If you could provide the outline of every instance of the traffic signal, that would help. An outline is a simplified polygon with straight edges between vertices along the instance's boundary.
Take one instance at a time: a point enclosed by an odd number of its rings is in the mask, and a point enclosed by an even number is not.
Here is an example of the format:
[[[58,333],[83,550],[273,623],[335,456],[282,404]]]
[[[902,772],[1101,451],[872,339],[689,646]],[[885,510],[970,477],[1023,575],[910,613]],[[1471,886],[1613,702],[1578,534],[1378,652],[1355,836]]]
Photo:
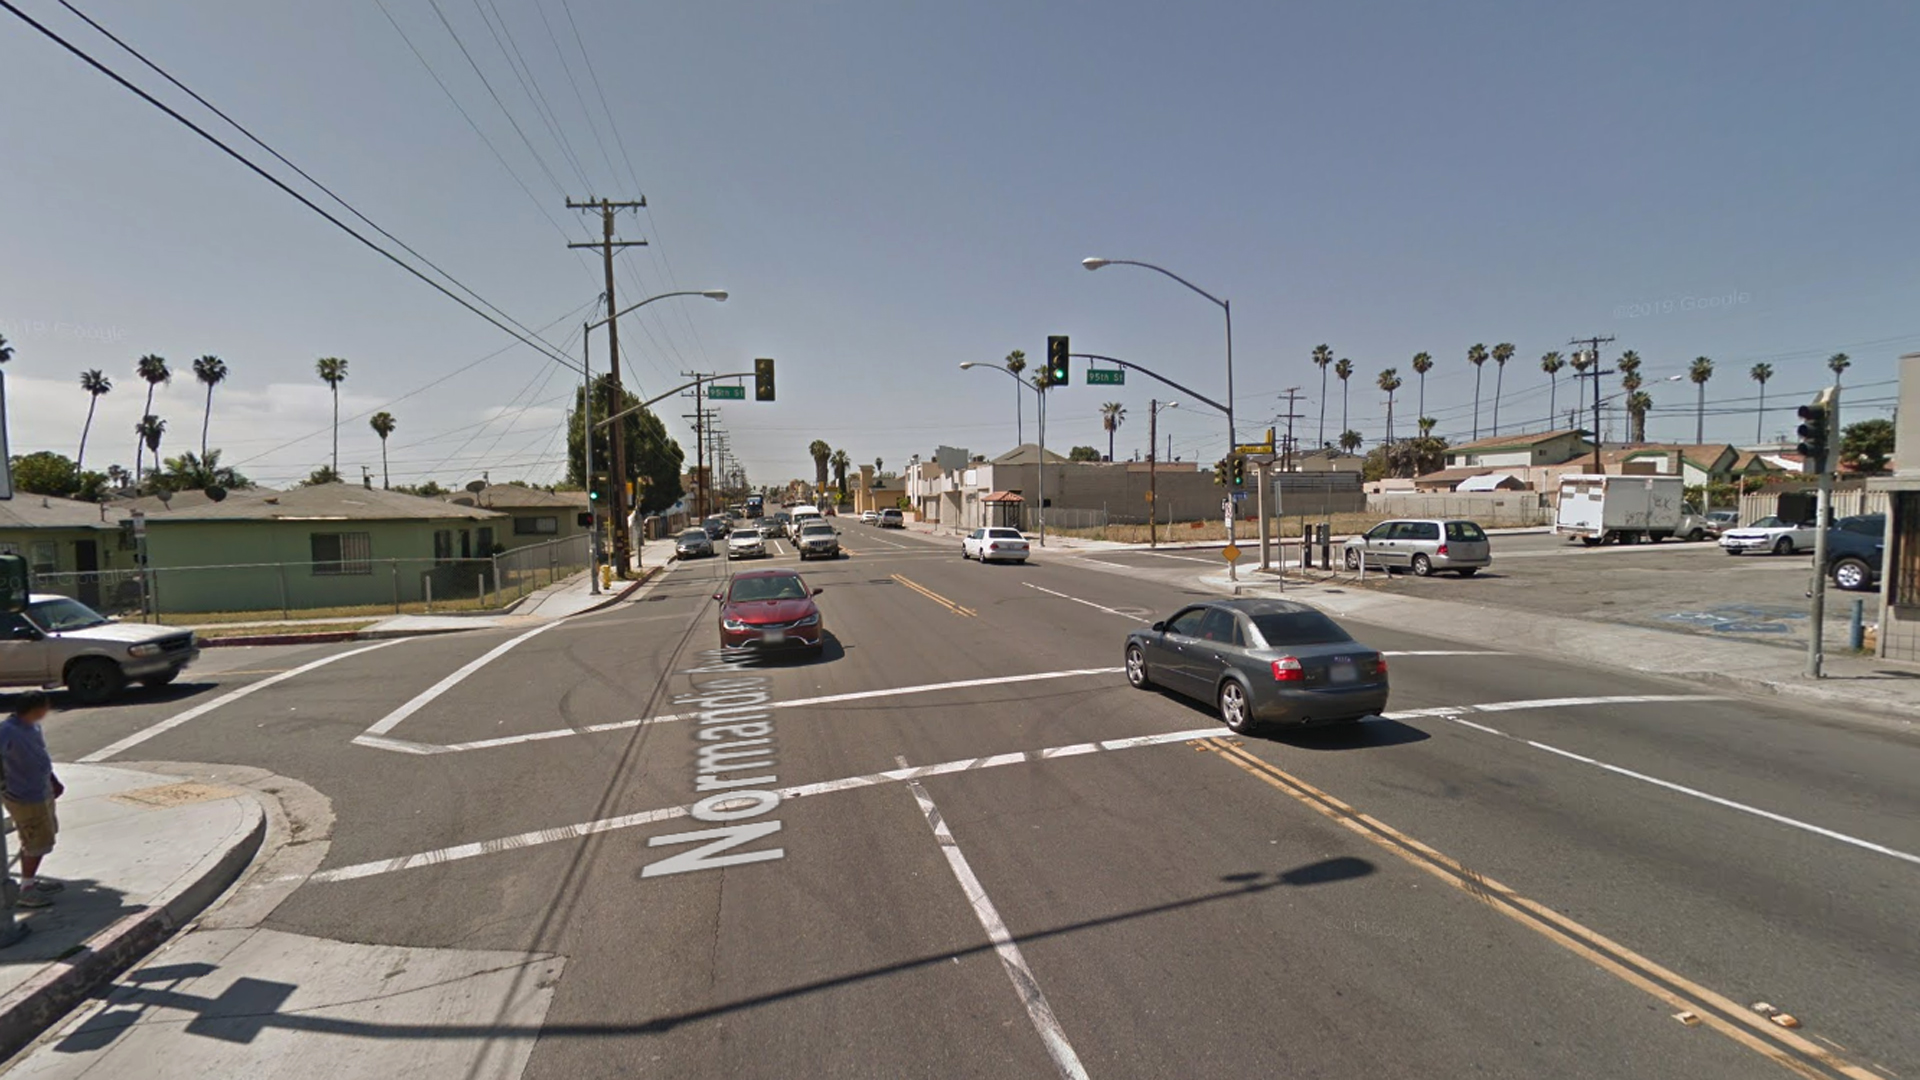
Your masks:
[[[585,528],[590,528],[594,525],[595,513],[593,510],[579,511],[576,516],[576,522],[578,527]]]
[[[1214,470],[1214,480],[1217,485],[1225,486],[1229,481],[1229,464],[1227,459],[1223,458],[1215,463]]]
[[[1065,335],[1054,335],[1047,338],[1047,361],[1043,385],[1048,387],[1066,385],[1069,381],[1069,338]]]
[[[1831,471],[1831,419],[1832,389],[1821,391],[1812,403],[1798,407],[1797,414],[1801,421],[1797,431],[1799,442],[1797,449],[1805,460],[1804,471],[1819,474]]]
[[[1229,473],[1230,483],[1234,488],[1243,487],[1245,482],[1245,468],[1246,460],[1244,455],[1236,453],[1230,456]]]
[[[770,358],[759,358],[754,361],[755,383],[754,397],[756,401],[775,401],[774,360]]]

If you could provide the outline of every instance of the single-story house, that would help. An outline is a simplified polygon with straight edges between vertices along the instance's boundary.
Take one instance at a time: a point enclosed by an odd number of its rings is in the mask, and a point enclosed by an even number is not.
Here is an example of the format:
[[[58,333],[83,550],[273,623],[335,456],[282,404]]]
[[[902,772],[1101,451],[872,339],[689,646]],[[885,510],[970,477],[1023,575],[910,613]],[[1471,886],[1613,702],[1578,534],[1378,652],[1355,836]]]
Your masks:
[[[1592,452],[1593,446],[1584,430],[1564,429],[1553,431],[1494,436],[1448,447],[1446,467],[1473,467],[1494,468],[1520,466],[1531,467],[1560,465]]]
[[[1529,485],[1514,474],[1505,472],[1491,472],[1465,478],[1453,490],[1461,492],[1482,492],[1527,490]]]
[[[11,500],[0,501],[0,553],[21,555],[27,559],[35,588],[76,597],[91,605],[101,603],[102,572],[131,571],[137,567],[136,548],[131,528],[124,525],[126,513],[117,506],[18,492]]]
[[[1736,462],[1742,456],[1733,446],[1724,444],[1644,444],[1635,446],[1602,451],[1602,459],[1608,471],[1628,475],[1680,475],[1689,487],[1731,480]]]
[[[590,529],[578,523],[579,514],[590,509],[585,493],[559,493],[517,484],[494,484],[477,491],[458,491],[442,497],[454,505],[497,511],[511,517],[511,522],[494,534],[493,543],[504,551],[583,534]]]

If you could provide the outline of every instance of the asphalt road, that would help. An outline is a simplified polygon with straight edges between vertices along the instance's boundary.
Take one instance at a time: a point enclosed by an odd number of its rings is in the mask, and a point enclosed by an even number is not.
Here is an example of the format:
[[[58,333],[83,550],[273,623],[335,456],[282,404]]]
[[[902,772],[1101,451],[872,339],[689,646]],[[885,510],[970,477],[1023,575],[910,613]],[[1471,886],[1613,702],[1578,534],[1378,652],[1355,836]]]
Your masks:
[[[1024,567],[961,562],[956,541],[872,529],[841,518],[849,558],[807,564],[832,636],[823,659],[720,670],[708,657],[723,559],[679,565],[628,603],[546,628],[301,649],[217,650],[177,686],[48,721],[56,757],[216,762],[258,766],[308,783],[330,798],[338,821],[327,863],[268,919],[270,928],[342,941],[556,953],[567,960],[525,1074],[532,1077],[1688,1077],[1913,1075],[1920,1070],[1920,938],[1911,928],[1920,892],[1920,748],[1910,738],[1772,704],[1704,697],[1695,688],[1357,624],[1355,634],[1393,654],[1394,714],[1350,730],[1230,739],[1205,705],[1127,687],[1118,669],[1124,631],[1200,595],[1192,562],[1041,551]],[[735,848],[703,848],[726,823],[690,820],[705,726],[689,713],[732,706],[771,726],[757,789],[783,793],[776,808],[711,803],[741,816]],[[1803,1022],[1788,1032],[1746,1009],[1765,1000]],[[258,689],[174,724],[185,711],[253,686]]]

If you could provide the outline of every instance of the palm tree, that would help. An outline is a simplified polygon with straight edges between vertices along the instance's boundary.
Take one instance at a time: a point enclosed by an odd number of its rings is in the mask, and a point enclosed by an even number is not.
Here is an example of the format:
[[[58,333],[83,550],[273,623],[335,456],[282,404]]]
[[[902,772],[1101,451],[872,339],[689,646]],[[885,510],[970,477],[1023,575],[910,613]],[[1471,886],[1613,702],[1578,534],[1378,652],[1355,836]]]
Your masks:
[[[383,475],[383,491],[390,488],[388,471],[387,448],[387,440],[398,425],[390,412],[379,411],[370,420],[370,425],[381,440]]]
[[[1493,412],[1492,427],[1492,434],[1497,436],[1499,431],[1499,409],[1502,393],[1504,366],[1515,352],[1515,346],[1510,343],[1500,343],[1493,347],[1491,355],[1496,363],[1496,395]]]
[[[874,463],[874,469],[876,476],[883,470],[883,459],[877,456]]]
[[[1023,350],[1015,349],[1006,356],[1005,367],[1017,377],[1027,368],[1027,360]],[[1022,386],[1017,382],[1016,387],[1016,447],[1024,442],[1023,429],[1023,400]]]
[[[97,368],[81,372],[79,383],[83,390],[90,394],[89,409],[75,463],[76,474],[82,471],[85,447],[97,404],[98,397],[111,391],[112,385],[110,378]]]
[[[117,464],[112,464],[107,468],[106,473],[110,485],[117,489],[123,489],[127,487],[133,478],[124,467]]]
[[[1326,403],[1327,369],[1333,362],[1333,357],[1329,346],[1322,344],[1312,350],[1312,362],[1322,370],[1322,391],[1320,397],[1320,410],[1317,434],[1317,443],[1321,447],[1328,445],[1324,438],[1324,427]]]
[[[159,462],[159,450],[166,427],[166,421],[148,412],[136,425],[135,429],[140,448],[153,452],[157,469]],[[137,458],[136,464],[135,485],[137,489],[142,479]]]
[[[1705,386],[1713,373],[1713,361],[1709,358],[1702,356],[1696,358],[1689,367],[1688,377],[1699,388],[1698,393],[1696,435],[1696,445],[1704,443],[1704,400]]]
[[[1342,425],[1343,433],[1348,427],[1348,400],[1349,380],[1354,370],[1352,362],[1346,358],[1341,358],[1334,367],[1334,373],[1342,383],[1343,402]]]
[[[1411,362],[1412,368],[1419,377],[1418,414],[1424,417],[1424,384],[1425,376],[1434,364],[1432,357],[1426,351],[1415,354]]]
[[[1840,386],[1840,378],[1842,374],[1850,365],[1851,361],[1846,353],[1836,353],[1828,359],[1827,365],[1834,375],[1834,385],[1836,389]]]
[[[136,373],[147,382],[148,388],[143,415],[151,415],[154,392],[160,384],[170,382],[171,374],[165,358],[150,353],[136,361]],[[136,456],[135,485],[139,483],[142,472],[142,455],[144,448],[144,434],[136,442]]]
[[[206,404],[203,416],[203,427],[200,460],[204,462],[208,459],[207,446],[211,407],[211,400],[215,386],[224,381],[228,374],[227,366],[219,357],[211,355],[205,355],[194,360],[192,366],[197,380],[206,386]]]
[[[829,464],[833,451],[829,444],[817,438],[810,443],[808,450],[816,468],[816,490],[824,489],[827,485]]]
[[[1388,396],[1386,432],[1386,440],[1390,445],[1393,440],[1393,414],[1394,394],[1404,384],[1396,369],[1391,367],[1381,372],[1376,383]]]
[[[347,377],[348,361],[338,357],[325,357],[316,360],[316,371],[319,377],[330,386],[333,398],[333,442],[331,466],[334,473],[338,476],[338,385]]]
[[[1437,425],[1437,419],[1432,417],[1423,416],[1418,419],[1417,423],[1420,435],[1423,438],[1431,437],[1433,432]]]
[[[15,349],[8,342],[4,335],[0,335],[0,366],[10,361],[13,357]]]
[[[1616,362],[1616,370],[1622,374],[1622,387],[1627,393],[1629,402],[1633,393],[1639,390],[1642,385],[1642,379],[1639,372],[1643,361],[1634,350],[1626,350]],[[1629,421],[1628,441],[1638,443],[1645,442],[1644,425],[1644,414],[1640,415],[1636,424],[1635,416],[1629,407],[1628,411]]]
[[[1343,432],[1339,438],[1339,443],[1342,449],[1350,453],[1357,451],[1364,441],[1363,436],[1358,432],[1350,429]]]
[[[846,475],[851,463],[849,457],[844,449],[833,451],[830,463],[834,471],[836,483],[840,494],[844,499],[847,493]]]
[[[1550,402],[1548,428],[1552,428],[1557,409],[1557,374],[1567,366],[1559,351],[1550,351],[1542,355],[1540,362],[1541,370],[1550,376]]]
[[[1103,426],[1109,437],[1109,447],[1108,460],[1112,462],[1114,451],[1114,440],[1117,429],[1124,421],[1126,410],[1122,403],[1110,402],[1103,404],[1100,408]]]
[[[1575,374],[1577,390],[1576,415],[1582,415],[1585,411],[1585,384],[1580,379],[1586,371],[1594,366],[1597,357],[1587,351],[1576,351],[1570,359],[1569,364]],[[1576,420],[1574,427],[1579,426]],[[1596,431],[1594,437],[1599,438]]]
[[[1650,395],[1642,390],[1635,389],[1629,392],[1626,403],[1630,424],[1630,439],[1636,443],[1644,443],[1646,418],[1652,404]]]
[[[1773,374],[1773,369],[1769,363],[1756,363],[1750,370],[1750,377],[1759,384],[1759,402],[1756,412],[1756,443],[1762,438],[1764,422],[1764,404],[1765,386]]]
[[[1476,375],[1473,420],[1473,439],[1478,440],[1478,413],[1480,397],[1481,373],[1484,364],[1488,358],[1488,351],[1484,345],[1476,343],[1468,351],[1468,362],[1476,367]]]

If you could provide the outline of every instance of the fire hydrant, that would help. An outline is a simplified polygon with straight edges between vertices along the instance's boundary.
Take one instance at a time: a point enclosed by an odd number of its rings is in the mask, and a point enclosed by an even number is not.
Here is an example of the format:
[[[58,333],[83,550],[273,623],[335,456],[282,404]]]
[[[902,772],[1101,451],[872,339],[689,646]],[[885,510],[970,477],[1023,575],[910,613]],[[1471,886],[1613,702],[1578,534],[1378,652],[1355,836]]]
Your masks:
[[[612,579],[612,567],[609,565],[604,565],[600,568],[601,574],[601,585],[603,589],[610,588]]]

